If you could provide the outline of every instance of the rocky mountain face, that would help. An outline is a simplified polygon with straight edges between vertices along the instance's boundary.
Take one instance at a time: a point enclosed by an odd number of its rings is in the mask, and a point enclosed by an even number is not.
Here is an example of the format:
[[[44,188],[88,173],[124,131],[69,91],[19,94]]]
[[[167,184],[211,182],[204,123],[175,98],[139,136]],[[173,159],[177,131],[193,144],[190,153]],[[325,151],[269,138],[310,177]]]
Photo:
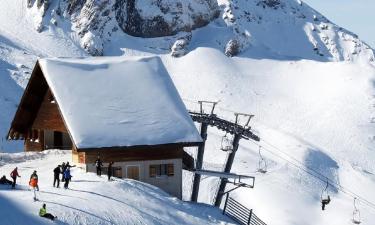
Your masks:
[[[218,4],[216,0],[99,0],[54,0],[50,1],[46,0],[28,0],[28,7],[32,10],[40,10],[39,15],[44,18],[40,20],[41,25],[35,25],[40,32],[44,29],[43,20],[48,25],[53,24],[57,25],[57,21],[62,19],[71,21],[73,30],[78,34],[81,39],[81,46],[93,55],[102,55],[103,51],[103,41],[114,32],[120,30],[132,36],[147,38],[167,36],[176,34],[181,31],[189,32],[197,28],[205,26],[220,15]],[[45,20],[52,16],[50,23]]]
[[[61,27],[67,26],[66,32],[70,32],[78,37],[79,45],[92,55],[103,55],[106,48],[114,40],[113,36],[120,34],[123,40],[129,39],[130,36],[143,38],[136,43],[141,43],[151,49],[164,49],[155,53],[164,53],[171,51],[173,56],[182,56],[191,49],[202,46],[208,46],[221,49],[228,56],[234,56],[238,54],[245,53],[258,56],[269,55],[276,57],[301,58],[322,61],[353,61],[359,59],[369,61],[374,61],[374,53],[372,48],[363,42],[354,34],[335,24],[300,0],[28,0],[27,6],[29,11],[34,12],[35,28],[41,33],[52,26]],[[203,34],[207,37],[198,37],[200,45],[191,46],[197,33]]]

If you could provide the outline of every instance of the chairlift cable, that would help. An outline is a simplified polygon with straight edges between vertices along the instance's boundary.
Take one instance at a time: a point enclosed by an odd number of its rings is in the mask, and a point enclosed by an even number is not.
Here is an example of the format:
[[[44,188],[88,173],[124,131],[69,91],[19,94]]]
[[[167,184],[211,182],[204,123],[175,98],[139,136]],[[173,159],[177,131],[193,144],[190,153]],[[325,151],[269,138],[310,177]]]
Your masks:
[[[300,166],[284,157],[280,155],[275,153],[271,150],[268,149],[263,146],[262,149],[277,157],[282,159],[282,160],[286,161],[292,165],[308,174],[325,183],[328,181],[328,186],[331,186],[335,188],[345,194],[351,197],[355,197],[364,204],[371,208],[375,210],[375,204],[367,200],[366,198],[362,197],[339,184],[338,184],[319,172],[309,167],[305,166],[299,161],[291,156],[290,156],[284,152],[280,151],[281,152],[286,155],[293,159],[302,166]],[[257,145],[260,145],[253,140],[249,140],[252,142]],[[275,149],[280,150],[280,149],[274,146],[273,146]],[[268,142],[265,142],[263,138],[262,140],[266,143]],[[272,143],[268,145],[272,146]],[[322,179],[325,178],[325,180]]]

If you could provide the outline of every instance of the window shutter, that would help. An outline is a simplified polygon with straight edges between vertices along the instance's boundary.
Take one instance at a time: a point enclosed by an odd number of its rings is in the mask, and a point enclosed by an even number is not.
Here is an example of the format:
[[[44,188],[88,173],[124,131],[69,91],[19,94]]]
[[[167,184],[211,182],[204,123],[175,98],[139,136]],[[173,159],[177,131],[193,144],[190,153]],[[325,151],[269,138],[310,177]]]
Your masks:
[[[167,175],[170,176],[174,176],[174,164],[167,164]]]
[[[150,177],[156,177],[156,165],[150,165],[149,171]]]

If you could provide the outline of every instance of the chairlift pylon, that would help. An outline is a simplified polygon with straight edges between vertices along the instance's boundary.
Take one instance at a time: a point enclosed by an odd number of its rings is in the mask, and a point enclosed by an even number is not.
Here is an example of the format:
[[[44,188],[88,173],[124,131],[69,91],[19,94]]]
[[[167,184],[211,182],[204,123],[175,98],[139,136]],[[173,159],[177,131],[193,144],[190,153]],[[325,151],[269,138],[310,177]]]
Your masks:
[[[262,157],[261,151],[261,147],[260,145],[258,150],[259,156],[258,168],[257,171],[264,174],[265,173],[267,172],[267,163],[263,156]]]
[[[324,189],[322,190],[321,197],[322,210],[324,211],[325,210],[325,206],[329,204],[331,200],[330,195],[328,193],[328,189],[329,183],[327,178],[327,180],[326,185]]]
[[[354,208],[353,212],[353,216],[352,221],[354,224],[360,224],[361,222],[361,218],[359,209],[356,206],[356,202],[357,198],[355,197],[353,201]]]
[[[232,141],[227,135],[229,134],[227,133],[222,137],[221,144],[221,150],[223,151],[227,151],[225,152],[231,151],[233,150],[233,146]]]

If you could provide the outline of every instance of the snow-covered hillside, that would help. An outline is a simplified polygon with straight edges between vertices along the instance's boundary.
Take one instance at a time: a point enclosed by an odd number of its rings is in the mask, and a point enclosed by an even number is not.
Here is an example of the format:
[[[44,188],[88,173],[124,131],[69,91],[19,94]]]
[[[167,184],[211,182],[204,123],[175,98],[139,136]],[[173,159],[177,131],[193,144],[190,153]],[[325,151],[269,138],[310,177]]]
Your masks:
[[[48,220],[37,216],[43,202],[47,205],[47,211],[58,217],[56,224],[92,225],[119,224],[130,224],[134,225],[151,224],[165,225],[170,224],[234,224],[231,220],[222,215],[218,209],[200,204],[192,204],[181,201],[150,185],[132,180],[116,180],[108,182],[105,176],[99,177],[92,173],[86,173],[77,168],[72,169],[72,180],[68,190],[52,187],[53,175],[53,169],[59,164],[71,160],[71,154],[66,151],[51,151],[36,153],[1,154],[0,168],[1,174],[9,172],[18,166],[21,178],[16,190],[11,190],[10,186],[0,185],[0,207],[1,225],[8,225],[51,224]],[[37,194],[38,201],[33,202],[33,193],[28,190],[28,178],[34,170],[38,170],[40,190]]]
[[[93,32],[95,39],[82,39],[76,28],[77,22],[63,16],[56,18],[57,25],[50,24],[52,11],[56,1],[50,1],[50,6],[43,19],[36,7],[27,8],[26,1],[2,0],[0,4],[0,136],[4,137],[35,61],[38,57],[65,56],[87,56],[86,40],[105,55],[159,55],[173,79],[188,108],[196,109],[196,100],[221,100],[216,112],[221,116],[229,119],[233,118],[233,111],[256,114],[251,125],[261,137],[262,154],[268,162],[269,170],[266,174],[255,173],[259,158],[257,144],[242,140],[233,171],[256,176],[255,189],[239,189],[232,195],[240,202],[254,209],[256,214],[268,224],[285,225],[350,224],[354,200],[348,190],[361,196],[358,206],[361,211],[364,224],[372,224],[375,219],[375,151],[374,147],[375,115],[373,50],[351,33],[330,22],[323,16],[299,0],[278,0],[218,1],[222,14],[208,25],[190,32],[180,32],[173,36],[146,39],[127,35],[120,29],[107,33],[102,28]],[[210,128],[204,167],[212,169],[221,169],[226,155],[219,150],[222,133]],[[325,212],[320,211],[319,198],[325,183],[302,171],[307,168],[312,168],[343,187],[348,194],[330,186],[332,201]],[[216,188],[217,179],[205,178],[200,189],[200,201],[210,203]],[[186,41],[186,55],[180,58],[174,58],[169,55],[172,44],[181,37]],[[229,58],[223,54],[229,40],[238,44],[240,53],[237,57]],[[5,151],[22,151],[22,143],[5,142],[1,144]],[[190,173],[186,173],[184,196],[188,197],[191,181]],[[44,26],[39,34],[35,28],[39,18]],[[0,195],[9,197],[12,193],[0,191]],[[95,211],[95,216],[103,217],[102,211]],[[19,197],[29,198],[29,192]],[[128,187],[126,181],[119,189]],[[48,160],[55,160],[53,156],[47,156]],[[26,208],[18,207],[23,214]],[[87,186],[89,191],[96,186]],[[40,206],[34,206],[32,213]],[[63,211],[64,215],[68,215],[69,211]]]

